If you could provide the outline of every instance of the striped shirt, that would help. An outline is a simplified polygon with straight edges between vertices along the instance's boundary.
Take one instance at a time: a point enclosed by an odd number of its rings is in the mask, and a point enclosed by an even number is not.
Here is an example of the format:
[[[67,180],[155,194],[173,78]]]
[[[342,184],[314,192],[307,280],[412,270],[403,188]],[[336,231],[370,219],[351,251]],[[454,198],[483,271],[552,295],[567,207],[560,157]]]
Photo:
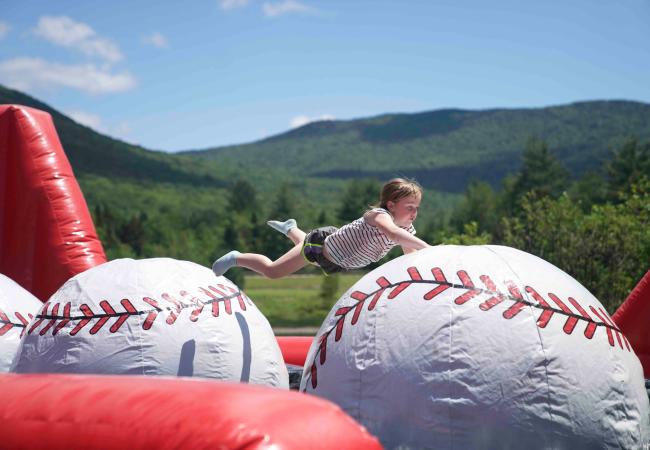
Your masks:
[[[378,228],[367,223],[364,216],[342,227],[325,239],[325,245],[330,259],[336,264],[346,269],[354,269],[364,267],[373,262],[377,262],[388,253],[388,251],[398,244],[390,239]],[[391,215],[388,211],[382,208],[376,208],[372,211]],[[411,224],[406,230],[414,235],[417,231]]]

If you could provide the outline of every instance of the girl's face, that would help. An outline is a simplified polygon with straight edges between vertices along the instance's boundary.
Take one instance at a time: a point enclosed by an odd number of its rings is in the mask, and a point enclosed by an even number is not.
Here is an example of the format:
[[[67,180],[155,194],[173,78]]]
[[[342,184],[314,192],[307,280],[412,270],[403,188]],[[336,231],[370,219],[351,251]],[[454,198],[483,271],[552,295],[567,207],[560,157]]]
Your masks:
[[[392,214],[395,224],[401,227],[409,227],[415,219],[416,219],[421,200],[421,195],[417,194],[400,199],[396,202],[391,201],[387,202],[387,206],[390,213]]]

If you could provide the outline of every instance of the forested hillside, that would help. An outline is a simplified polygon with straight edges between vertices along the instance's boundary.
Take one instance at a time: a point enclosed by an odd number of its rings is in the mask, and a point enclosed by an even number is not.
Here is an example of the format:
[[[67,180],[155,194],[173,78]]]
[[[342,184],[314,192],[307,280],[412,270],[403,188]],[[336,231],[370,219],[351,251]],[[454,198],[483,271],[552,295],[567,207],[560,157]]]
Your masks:
[[[256,143],[187,153],[197,157],[229,164],[235,163],[253,167],[283,168],[293,174],[324,177],[386,179],[396,172],[417,178],[425,187],[448,192],[462,192],[472,179],[484,180],[496,188],[504,176],[519,169],[521,154],[528,140],[533,137],[544,140],[552,151],[575,177],[599,168],[611,157],[611,152],[632,136],[642,140],[650,139],[650,104],[624,101],[594,101],[537,109],[499,109],[480,111],[442,110],[412,114],[395,114],[349,121],[321,121]]]

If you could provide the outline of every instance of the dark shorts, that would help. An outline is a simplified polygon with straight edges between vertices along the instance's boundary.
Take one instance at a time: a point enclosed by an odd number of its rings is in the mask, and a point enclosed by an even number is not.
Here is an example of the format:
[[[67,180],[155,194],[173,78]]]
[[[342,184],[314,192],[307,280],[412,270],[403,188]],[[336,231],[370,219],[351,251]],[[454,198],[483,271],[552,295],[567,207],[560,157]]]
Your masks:
[[[339,272],[346,270],[325,257],[322,251],[326,237],[337,231],[337,227],[329,226],[315,229],[308,233],[305,238],[302,251],[305,258],[308,262],[316,264],[327,274]]]

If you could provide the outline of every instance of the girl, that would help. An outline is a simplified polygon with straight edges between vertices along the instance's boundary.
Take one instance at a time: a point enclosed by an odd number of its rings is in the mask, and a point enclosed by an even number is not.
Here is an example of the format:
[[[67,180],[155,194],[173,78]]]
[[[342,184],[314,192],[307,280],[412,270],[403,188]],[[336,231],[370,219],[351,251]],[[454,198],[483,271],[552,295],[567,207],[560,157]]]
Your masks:
[[[422,188],[414,181],[397,178],[389,181],[382,188],[379,203],[369,210],[360,218],[338,229],[334,227],[318,228],[307,234],[298,228],[294,219],[290,219],[284,222],[268,221],[268,225],[286,235],[295,245],[291,250],[273,262],[264,255],[232,251],[215,261],[212,268],[217,276],[223,275],[232,266],[244,267],[270,278],[280,278],[293,273],[305,266],[307,262],[320,266],[326,274],[363,267],[382,258],[394,245],[400,245],[406,254],[430,246],[415,236],[415,229],[412,223],[416,219],[422,196]]]

